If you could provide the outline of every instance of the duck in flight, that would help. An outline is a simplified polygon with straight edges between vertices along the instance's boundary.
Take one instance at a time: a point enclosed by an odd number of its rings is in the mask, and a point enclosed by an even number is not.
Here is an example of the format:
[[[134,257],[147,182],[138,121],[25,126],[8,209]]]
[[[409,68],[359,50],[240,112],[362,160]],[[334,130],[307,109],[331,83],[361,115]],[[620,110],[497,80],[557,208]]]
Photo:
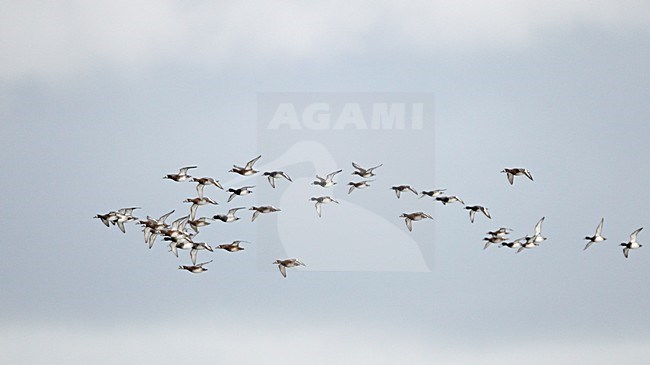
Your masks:
[[[254,212],[252,216],[251,221],[255,221],[256,218],[261,214],[271,213],[281,211],[279,208],[276,208],[272,206],[262,206],[258,207],[254,206],[248,209],[250,210],[254,210]]]
[[[269,182],[273,189],[274,187],[275,189],[275,179],[280,178],[284,178],[290,182],[292,182],[292,180],[285,172],[281,171],[271,171],[269,172],[265,172],[264,171],[263,176],[267,176]]]
[[[228,223],[236,221],[240,219],[240,218],[235,216],[235,214],[238,210],[245,209],[245,207],[236,207],[238,208],[233,208],[228,211],[227,214],[223,215],[214,215],[213,218],[215,220],[219,220],[225,223]]]
[[[204,177],[198,178],[194,177],[193,176],[192,181],[197,183],[197,184],[196,188],[199,199],[203,197],[203,192],[206,185],[213,185],[222,190],[223,190],[223,188],[219,181],[214,179],[215,178],[208,177]]]
[[[492,244],[497,244],[505,242],[508,239],[502,236],[490,236],[492,237],[487,237],[483,238],[484,242],[485,240],[486,242],[483,249],[485,250],[486,249]]]
[[[243,167],[238,166],[233,164],[233,168],[228,172],[233,172],[239,174],[243,176],[249,176],[259,172],[253,169],[253,165],[261,158],[261,154],[255,158],[251,160]]]
[[[189,220],[193,220],[195,219],[197,210],[199,206],[202,206],[208,204],[217,205],[219,204],[208,197],[197,197],[195,198],[188,198],[183,201],[183,202],[188,203],[193,203],[191,207],[190,208],[190,216]]]
[[[633,249],[637,249],[643,246],[637,242],[637,237],[639,233],[643,228],[644,227],[641,227],[633,232],[630,236],[629,242],[625,243],[621,243],[620,246],[624,246],[623,251],[625,257],[628,258],[628,256],[629,250]]]
[[[348,184],[350,187],[348,191],[348,195],[349,194],[355,189],[360,189],[365,188],[370,186],[369,182],[375,181],[373,180],[365,180],[367,181],[353,182],[349,182]]]
[[[421,194],[420,198],[423,198],[424,196],[435,197],[442,195],[446,189],[433,189],[435,190],[427,191],[422,191]]]
[[[588,242],[584,248],[583,251],[589,248],[593,243],[597,242],[601,242],[606,240],[606,238],[601,235],[602,230],[604,221],[604,218],[600,218],[602,219],[597,227],[594,235],[590,237],[591,236],[586,236],[584,240],[588,240]]]
[[[201,273],[209,270],[203,266],[210,263],[214,260],[209,260],[211,261],[204,262],[199,264],[187,266],[185,265],[179,266],[178,270],[186,270],[192,273]]]
[[[282,275],[282,276],[286,278],[286,268],[289,268],[301,266],[306,266],[306,265],[295,258],[290,258],[292,259],[278,260],[274,261],[273,264],[278,265],[278,267]]]
[[[404,213],[399,217],[405,219],[405,222],[407,227],[410,232],[412,231],[412,222],[415,221],[420,221],[420,220],[428,218],[429,219],[433,219],[431,216],[423,212],[416,212],[414,213]]]
[[[232,193],[229,197],[227,202],[229,202],[233,200],[236,196],[242,196],[250,194],[254,191],[250,190],[256,186],[243,186],[245,187],[235,188],[230,188],[229,187],[228,192]]]
[[[466,204],[457,196],[438,196],[440,197],[436,197],[436,201],[440,201],[443,205],[445,205],[456,202],[460,202],[463,206],[464,205]]]
[[[533,179],[532,175],[527,169],[523,168],[505,168],[500,172],[502,173],[506,173],[510,185],[513,185],[514,181],[514,177],[517,176],[525,175],[527,177],[532,181],[533,181]]]
[[[328,174],[325,178],[319,177],[321,176],[316,175],[316,181],[312,182],[312,185],[318,185],[322,187],[327,188],[332,187],[332,186],[337,184],[333,179],[335,175],[341,172],[342,172],[342,170],[338,170]]]
[[[309,200],[315,202],[315,206],[318,216],[321,217],[322,213],[322,206],[323,204],[334,203],[339,204],[339,202],[328,196],[323,196],[319,197],[313,197]]]
[[[390,188],[393,190],[394,190],[398,199],[400,198],[402,192],[407,191],[409,191],[415,194],[416,195],[418,195],[417,191],[409,185],[397,185],[399,186],[394,186]]]
[[[369,178],[373,176],[375,176],[374,171],[376,169],[384,165],[382,164],[366,169],[360,166],[354,162],[352,162],[352,166],[357,170],[351,174],[356,175],[357,175],[363,178]]]
[[[229,252],[237,252],[245,249],[239,245],[241,244],[239,243],[249,243],[246,241],[236,240],[231,243],[218,245],[216,248],[225,250]]]
[[[494,237],[499,236],[506,236],[512,232],[513,230],[509,228],[504,227],[500,227],[498,230],[492,231],[487,232],[489,235]]]
[[[168,174],[163,177],[163,179],[168,179],[172,180],[176,182],[180,182],[185,181],[191,178],[191,177],[192,176],[188,175],[188,170],[191,169],[197,168],[197,166],[188,166],[180,168],[180,169],[178,174]]]
[[[465,208],[463,209],[469,210],[469,215],[471,223],[475,222],[474,221],[475,215],[476,212],[480,212],[484,214],[487,218],[491,219],[491,217],[487,208],[486,208],[482,206],[476,205],[474,206],[465,206]]]

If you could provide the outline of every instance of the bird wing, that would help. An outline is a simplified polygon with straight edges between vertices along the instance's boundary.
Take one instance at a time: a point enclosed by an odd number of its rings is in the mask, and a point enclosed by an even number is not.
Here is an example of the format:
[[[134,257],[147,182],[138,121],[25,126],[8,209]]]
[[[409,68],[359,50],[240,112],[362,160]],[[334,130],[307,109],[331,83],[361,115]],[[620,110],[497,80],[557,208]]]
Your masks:
[[[394,189],[397,197],[399,200],[400,196],[400,192],[401,193],[399,189]]]
[[[596,229],[595,235],[597,236],[601,236],[602,229],[604,221],[604,218],[601,218],[601,220],[599,224]]]
[[[144,233],[144,239],[145,243],[147,243],[149,239],[149,237],[152,233],[152,229],[149,227],[145,227],[143,231]]]
[[[405,222],[407,227],[409,231],[412,231],[412,220],[408,218],[405,218]]]
[[[192,204],[192,206],[190,208],[190,220],[194,220],[195,218],[198,207],[198,205],[196,204]]]
[[[350,194],[355,188],[354,184],[353,186],[352,184],[349,189],[348,194]]]
[[[636,242],[637,236],[639,232],[644,228],[642,227],[633,232],[630,236],[630,242]]]
[[[167,213],[160,217],[157,221],[157,223],[162,224],[163,224],[168,217],[176,211],[174,210],[173,210],[168,213]]]
[[[120,230],[124,233],[126,233],[125,230],[124,224],[123,222],[118,220],[116,223]]]
[[[629,248],[627,247],[626,246],[623,250],[623,251],[625,258],[628,258]]]
[[[543,218],[541,218],[535,226],[535,235],[537,236],[541,234],[542,224],[545,218],[544,216]]]
[[[511,185],[513,185],[514,179],[514,175],[512,173],[508,172],[507,173],[507,177],[510,184]]]
[[[315,205],[316,210],[319,217],[321,217],[322,211],[322,203],[320,202],[316,202]]]
[[[251,160],[246,164],[245,169],[252,169],[253,165],[261,158],[261,155],[259,155],[259,156]]]
[[[238,194],[232,193],[228,199],[227,202],[229,202],[234,199],[234,197]]]
[[[341,172],[342,172],[342,170],[338,170],[338,171],[333,172],[327,175],[326,178],[327,181],[332,181],[333,177],[337,174]]]
[[[196,188],[197,192],[199,198],[203,199],[203,193],[205,185],[201,184],[197,184]]]
[[[137,207],[132,207],[130,208],[123,208],[118,210],[119,213],[126,215],[131,215],[134,209],[140,209]]]
[[[267,177],[268,181],[272,187],[273,188],[275,188],[275,180],[273,176],[269,175]]]
[[[109,219],[108,221],[107,217],[102,216],[98,216],[101,220],[103,224],[107,227],[110,227],[109,223]]]
[[[286,278],[286,268],[282,265],[278,265],[280,271],[282,275],[282,276]]]
[[[480,209],[484,215],[490,219],[491,219],[491,215],[489,213],[488,209],[484,207],[481,207]]]
[[[280,172],[280,175],[287,179],[288,181],[292,182],[292,179],[284,172]]]
[[[406,188],[415,194],[418,195],[417,191],[413,188],[409,186]]]
[[[470,210],[469,213],[471,223],[473,223],[474,222],[475,214],[474,210]]]
[[[148,245],[149,249],[151,249],[152,248],[155,241],[158,235],[157,233],[153,233],[149,236]]]
[[[525,175],[526,176],[532,181],[534,181],[532,175],[528,170],[525,170],[523,171]]]
[[[206,262],[200,263],[197,265],[195,266],[202,267],[204,265],[211,263],[213,260],[211,260]]]
[[[252,216],[251,222],[252,221],[253,221],[259,216],[260,212],[256,210],[255,210]]]
[[[584,248],[583,251],[586,250],[592,245],[593,241],[589,241]]]
[[[197,168],[197,166],[189,166],[185,167],[182,167],[179,171],[179,175],[186,175],[189,169]]]
[[[239,210],[244,209],[244,207],[236,207],[238,208],[233,208],[228,211],[227,215],[230,215],[235,213]]]
[[[198,250],[196,249],[192,249],[190,252],[190,257],[193,264],[196,265],[196,261],[197,255]]]
[[[352,162],[352,166],[356,169],[362,174],[366,172],[368,170],[366,170],[354,162]]]

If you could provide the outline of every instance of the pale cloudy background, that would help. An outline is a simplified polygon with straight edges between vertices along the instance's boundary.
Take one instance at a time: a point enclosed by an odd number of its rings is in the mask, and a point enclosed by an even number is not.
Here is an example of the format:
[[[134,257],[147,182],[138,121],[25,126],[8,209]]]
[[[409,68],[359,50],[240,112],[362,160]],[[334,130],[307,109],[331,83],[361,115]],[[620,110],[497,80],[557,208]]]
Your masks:
[[[622,1],[502,2],[336,2],[319,3],[170,1],[50,2],[3,1],[0,6],[0,97],[2,169],[0,219],[3,235],[0,274],[0,363],[179,363],[191,361],[252,364],[294,361],[318,364],[347,363],[432,363],[646,363],[650,352],[650,246],[634,251],[626,261],[617,244],[626,240],[633,229],[650,224],[647,202],[649,116],[650,6],[647,2]],[[239,255],[216,254],[208,272],[197,276],[175,269],[180,262],[159,245],[147,251],[137,227],[128,226],[126,236],[91,219],[94,214],[129,205],[145,206],[145,214],[161,215],[194,193],[193,186],[161,181],[162,175],[186,164],[198,164],[202,173],[227,179],[226,170],[264,151],[257,146],[257,92],[359,91],[432,92],[436,95],[435,184],[491,208],[494,219],[469,225],[464,210],[435,208],[435,235],[418,236],[434,244],[436,265],[431,273],[357,272],[290,272],[286,281],[276,272],[258,271],[255,243]],[[544,231],[549,240],[540,248],[519,254],[494,248],[482,252],[481,233],[504,224],[526,234],[541,216],[547,216]],[[498,170],[519,165],[531,168],[536,182],[519,181],[511,188]],[[607,242],[582,253],[583,239],[604,215]],[[401,155],[383,161],[385,184],[397,183]],[[241,231],[228,227],[215,240],[237,239]],[[417,175],[412,184],[424,188],[429,182]],[[648,231],[641,232],[639,242],[650,242]],[[228,196],[219,192],[211,194],[221,202]]]

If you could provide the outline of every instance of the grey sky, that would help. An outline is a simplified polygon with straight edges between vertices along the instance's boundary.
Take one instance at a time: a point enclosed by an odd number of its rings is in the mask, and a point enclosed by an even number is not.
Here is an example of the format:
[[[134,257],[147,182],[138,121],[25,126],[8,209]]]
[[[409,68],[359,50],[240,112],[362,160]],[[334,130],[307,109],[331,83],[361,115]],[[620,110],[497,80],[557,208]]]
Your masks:
[[[444,362],[539,363],[645,363],[649,354],[650,246],[632,251],[627,261],[618,246],[637,227],[650,226],[647,204],[650,115],[648,5],[636,2],[497,3],[488,7],[467,1],[453,7],[414,1],[404,8],[389,3],[347,2],[310,3],[288,7],[273,3],[243,2],[237,5],[202,2],[107,2],[91,7],[81,2],[31,4],[4,1],[0,18],[0,144],[3,158],[0,216],[5,245],[0,260],[0,363],[176,363],[191,360],[221,363],[283,363],[287,355],[315,364],[348,363]],[[246,251],[230,255],[215,252],[209,272],[196,276],[175,269],[190,260],[172,257],[160,242],[148,251],[137,226],[127,225],[127,235],[90,218],[95,214],[130,205],[144,206],[143,216],[188,209],[180,201],[195,194],[193,184],[174,184],[160,177],[190,163],[199,165],[200,173],[229,181],[228,169],[262,153],[261,165],[280,152],[258,140],[258,92],[432,92],[435,96],[435,136],[430,145],[410,144],[413,151],[435,149],[432,170],[404,179],[421,190],[433,184],[491,209],[493,221],[480,218],[472,226],[462,208],[435,206],[433,223],[416,222],[413,235],[434,248],[435,264],[431,273],[291,271],[284,280],[270,264],[268,272],[259,269],[258,253],[264,240],[246,225],[205,227],[205,239],[216,244],[239,238],[253,241]],[[398,202],[388,187],[402,182],[405,160],[388,146],[382,151],[376,186],[354,196],[368,206],[379,204],[370,197],[386,199],[387,209],[426,205],[413,199]],[[516,229],[515,235],[529,233],[543,215],[546,244],[520,254],[495,248],[483,251],[480,239],[485,231],[504,225]],[[326,147],[334,151],[354,150],[342,165],[347,183],[352,159],[375,163],[363,151],[377,146],[370,137],[354,149],[342,143]],[[527,166],[536,179],[508,185],[501,168]],[[604,215],[607,241],[582,252],[584,235],[590,235]],[[222,205],[201,211],[212,214],[224,211],[227,194],[205,188]],[[407,145],[393,130],[380,136]],[[248,207],[264,194],[260,191],[240,203]],[[348,225],[350,244],[364,240]],[[348,209],[343,205],[324,210],[325,215]],[[293,169],[298,175],[312,172],[302,164]],[[642,231],[639,242],[650,242],[650,232]],[[346,198],[346,188],[339,185],[336,195]],[[180,341],[195,336],[194,347]]]

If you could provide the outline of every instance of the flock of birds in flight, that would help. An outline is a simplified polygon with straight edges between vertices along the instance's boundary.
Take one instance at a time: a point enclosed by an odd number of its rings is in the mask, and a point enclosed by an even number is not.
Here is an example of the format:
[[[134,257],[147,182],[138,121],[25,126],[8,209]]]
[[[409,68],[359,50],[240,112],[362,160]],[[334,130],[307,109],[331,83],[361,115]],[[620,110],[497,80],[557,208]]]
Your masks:
[[[213,252],[214,248],[204,242],[195,242],[194,238],[199,232],[199,228],[211,225],[210,221],[220,221],[224,223],[231,223],[241,219],[235,214],[246,207],[230,208],[226,214],[218,214],[211,217],[197,217],[198,208],[208,204],[217,205],[218,203],[204,195],[204,188],[209,185],[225,190],[219,181],[211,177],[192,177],[187,173],[198,166],[188,166],[180,169],[177,174],[168,174],[162,178],[178,182],[190,181],[196,183],[197,197],[184,199],[184,203],[191,203],[189,214],[175,220],[169,225],[165,220],[176,211],[171,211],[156,219],[148,216],[143,221],[132,215],[133,211],[141,208],[137,207],[124,208],[104,214],[98,214],[93,218],[98,218],[108,227],[115,225],[125,234],[125,223],[136,222],[143,228],[145,242],[151,250],[158,236],[162,236],[164,241],[169,242],[169,250],[178,258],[178,250],[189,250],[192,265],[182,265],[177,268],[194,273],[200,273],[208,270],[205,266],[213,260],[196,264],[198,252],[202,250]],[[535,248],[548,238],[542,236],[542,225],[545,219],[543,216],[534,227],[534,234],[509,241],[508,235],[513,231],[509,228],[501,227],[494,231],[486,232],[484,250],[493,244],[514,249],[518,253],[526,249]],[[445,205],[455,203],[462,204],[469,213],[470,223],[474,222],[477,212],[491,219],[491,215],[486,207],[478,205],[467,205],[457,195],[445,195],[446,188],[418,192],[409,185],[398,185],[391,187],[399,200],[403,192],[410,192],[423,198],[428,196]],[[364,180],[348,183],[350,195],[355,189],[363,189],[369,187],[375,172],[382,164],[369,168],[364,168],[353,162],[354,171],[351,175],[356,175]],[[409,232],[413,231],[413,222],[434,218],[421,211],[400,214]],[[230,172],[245,176],[251,176],[260,172],[254,169],[254,165],[261,157],[261,155],[249,161],[244,167],[234,165]],[[307,266],[296,258],[274,260],[273,264],[277,265],[283,277],[286,277],[286,268]],[[515,177],[524,176],[533,181],[532,175],[526,168],[506,168],[500,172],[505,173],[510,184],[514,184]],[[333,178],[343,170],[338,170],[327,174],[325,178],[318,176],[311,184],[329,189],[338,183]],[[623,248],[623,254],[627,258],[630,250],[642,247],[637,241],[637,237],[643,226],[631,233],[629,241],[620,244]],[[587,250],[593,243],[603,242],[607,239],[602,234],[604,217],[599,223],[593,236],[585,236]],[[339,202],[328,195],[324,195],[310,198],[314,203],[317,215],[322,217],[322,205]],[[248,209],[252,211],[251,221],[255,221],[261,214],[275,213],[282,210],[269,205],[264,206],[253,206]],[[268,171],[263,173],[272,188],[276,188],[276,179],[283,179],[292,182],[288,174],[282,171]],[[250,194],[256,186],[244,186],[237,188],[230,188],[226,191],[231,193],[227,201],[231,203],[236,197]],[[237,240],[227,244],[216,245],[216,248],[231,252],[245,250],[240,244],[249,242]]]

